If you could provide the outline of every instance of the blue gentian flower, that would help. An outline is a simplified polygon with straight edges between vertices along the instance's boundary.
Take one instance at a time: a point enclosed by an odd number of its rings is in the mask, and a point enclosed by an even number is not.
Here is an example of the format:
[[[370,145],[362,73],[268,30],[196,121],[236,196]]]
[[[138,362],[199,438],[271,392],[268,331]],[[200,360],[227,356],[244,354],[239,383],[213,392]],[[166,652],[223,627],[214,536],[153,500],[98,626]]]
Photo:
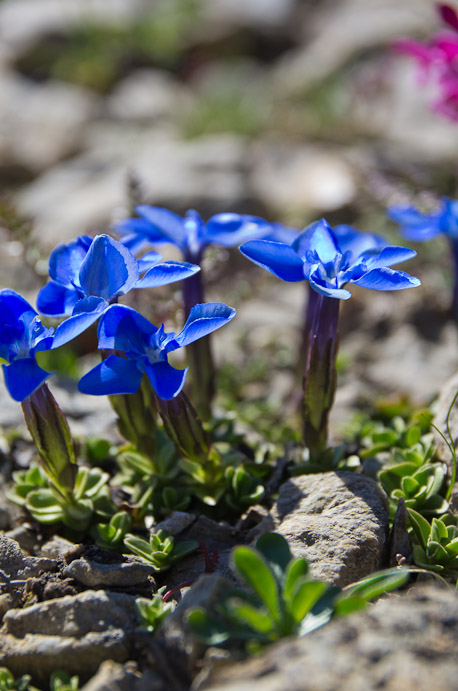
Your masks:
[[[182,330],[177,336],[174,332],[166,334],[162,324],[159,329],[132,308],[120,305],[113,305],[106,312],[100,322],[98,332],[100,349],[109,349],[124,353],[126,358],[110,355],[80,380],[78,388],[81,392],[94,395],[131,394],[138,390],[144,373],[147,375],[157,395],[162,399],[169,400],[177,396],[183,387],[188,368],[181,370],[174,369],[168,362],[168,353],[190,344],[223,326],[233,319],[236,313],[234,309],[222,303],[207,303],[194,306]]]
[[[303,335],[303,382],[304,386],[303,423],[304,440],[311,453],[320,453],[326,448],[328,417],[334,398],[336,383],[336,361],[338,349],[338,321],[340,300],[346,300],[352,296],[345,286],[351,283],[375,290],[398,290],[419,285],[420,281],[406,273],[388,268],[393,265],[415,256],[416,252],[402,247],[390,246],[379,236],[367,233],[361,233],[350,226],[338,226],[333,230],[323,218],[306,228],[291,244],[261,240],[246,242],[240,248],[241,252],[255,263],[287,282],[308,281],[310,290]]]
[[[414,241],[424,241],[429,240],[441,234],[447,235],[453,241],[458,241],[458,200],[453,201],[447,198],[443,198],[438,209],[430,213],[423,213],[412,206],[394,206],[388,209],[388,216],[401,226],[401,232],[406,239]]]
[[[6,387],[10,395],[15,401],[22,402],[44,383],[52,374],[39,367],[35,356],[37,352],[49,350],[52,346],[53,340],[53,330],[42,325],[37,313],[23,297],[11,290],[1,290],[0,295],[0,358],[8,363],[2,365]]]
[[[350,226],[339,226],[333,230],[323,218],[308,227],[293,241],[292,245],[264,240],[246,241],[239,250],[252,261],[285,281],[292,282],[307,280],[312,288],[322,295],[347,300],[352,295],[344,286],[351,283],[375,290],[398,290],[420,285],[420,280],[402,271],[394,270],[388,267],[416,256],[415,251],[397,246],[387,246],[380,236],[358,232]]]
[[[178,247],[187,261],[199,263],[205,248],[211,244],[227,247],[234,247],[247,240],[261,237],[288,242],[293,240],[297,232],[278,224],[272,224],[256,216],[232,213],[220,213],[213,216],[205,223],[196,211],[190,209],[184,218],[166,209],[147,205],[140,205],[135,210],[141,218],[130,218],[117,225],[115,229],[123,238],[123,242],[134,252],[146,243],[151,244],[171,243]]]
[[[36,304],[42,314],[55,317],[70,316],[57,327],[52,347],[57,348],[76,337],[97,320],[118,297],[124,295],[132,289],[162,286],[191,276],[200,270],[200,267],[180,262],[165,262],[158,264],[161,258],[159,254],[151,252],[137,260],[126,246],[106,235],[100,235],[92,239],[87,236],[82,236],[67,244],[60,245],[50,254],[49,269],[50,280],[39,293]]]

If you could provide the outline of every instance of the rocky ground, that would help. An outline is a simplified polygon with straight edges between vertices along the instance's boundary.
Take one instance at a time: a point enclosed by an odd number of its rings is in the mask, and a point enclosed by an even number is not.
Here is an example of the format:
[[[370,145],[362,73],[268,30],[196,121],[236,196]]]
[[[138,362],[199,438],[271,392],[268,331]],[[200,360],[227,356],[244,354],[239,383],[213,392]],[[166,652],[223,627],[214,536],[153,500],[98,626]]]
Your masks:
[[[90,28],[99,23],[108,32],[147,21],[152,5],[145,0],[1,0],[0,11],[0,287],[18,290],[32,301],[46,277],[48,252],[57,244],[83,233],[105,232],[131,212],[127,179],[140,181],[136,198],[181,212],[194,207],[205,217],[226,210],[257,214],[300,228],[318,217],[389,235],[393,243],[401,241],[384,215],[387,205],[417,200],[433,204],[441,195],[457,196],[458,127],[429,111],[429,90],[418,88],[415,67],[387,48],[400,35],[423,36],[438,24],[430,0],[349,0],[320,2],[293,0],[200,0],[189,15],[179,10],[172,20],[175,42],[155,51],[171,22],[152,24],[149,49],[123,55],[100,48],[111,45],[112,33],[99,34]],[[228,555],[236,543],[250,543],[262,533],[273,529],[287,538],[294,554],[307,556],[314,574],[343,587],[390,562],[388,514],[385,499],[375,481],[348,472],[294,478],[282,485],[272,508],[255,510],[237,528],[186,514],[174,514],[162,526],[178,538],[203,540],[220,554],[219,569],[192,588],[156,638],[138,630],[134,598],[151,595],[159,584],[150,568],[133,556],[110,557],[93,547],[73,544],[36,530],[28,517],[5,500],[0,504],[0,663],[17,675],[29,673],[43,689],[58,666],[79,677],[85,691],[188,689],[329,689],[453,689],[456,685],[457,602],[454,590],[430,582],[387,598],[348,619],[337,620],[303,639],[277,643],[260,657],[235,664],[216,651],[204,653],[191,638],[182,613],[192,605],[217,601],[224,578],[231,578]],[[395,294],[355,290],[353,298],[342,307],[339,385],[331,422],[331,439],[339,441],[354,412],[366,409],[380,396],[406,396],[419,406],[429,404],[444,386],[454,390],[449,381],[457,368],[458,332],[447,312],[452,279],[446,245],[441,238],[427,246],[416,246],[420,256],[404,268],[422,279],[422,288]],[[238,308],[237,320],[214,341],[219,362],[235,362],[245,373],[249,353],[264,358],[271,374],[241,386],[243,396],[294,416],[294,364],[305,300],[304,285],[283,284],[244,261],[235,250],[208,254],[208,299],[220,299]],[[77,437],[96,435],[119,441],[108,402],[76,394],[74,383],[59,375],[51,386]],[[0,427],[25,436],[21,410],[0,387]],[[200,575],[204,569],[202,558],[191,555],[166,575],[169,588]],[[26,467],[33,453],[27,443],[18,444],[14,460],[2,451],[0,470],[4,484],[10,481],[12,467]],[[76,58],[70,49],[81,26],[85,37]],[[166,3],[155,2],[155,12],[162,17]]]

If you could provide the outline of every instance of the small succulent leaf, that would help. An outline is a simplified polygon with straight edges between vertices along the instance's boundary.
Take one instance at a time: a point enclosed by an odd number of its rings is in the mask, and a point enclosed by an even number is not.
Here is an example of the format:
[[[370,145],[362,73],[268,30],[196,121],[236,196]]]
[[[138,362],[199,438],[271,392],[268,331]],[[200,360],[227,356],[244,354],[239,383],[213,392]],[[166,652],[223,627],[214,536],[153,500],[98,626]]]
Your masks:
[[[132,534],[127,534],[124,538],[124,544],[130,551],[144,559],[147,562],[151,564],[152,562],[152,555],[153,551],[149,542]]]
[[[439,542],[440,543],[443,539],[447,540],[448,537],[447,528],[441,521],[436,518],[433,518],[431,523],[430,540]]]
[[[235,567],[246,584],[250,586],[261,599],[276,622],[280,621],[280,609],[278,589],[276,581],[271,571],[261,557],[253,550],[248,547],[241,546],[235,549],[232,556]]]
[[[197,550],[199,545],[197,541],[189,540],[191,541],[183,541],[176,544],[173,550],[172,555],[175,562],[194,552]]]
[[[420,545],[425,549],[426,549],[431,527],[428,521],[419,513],[413,509],[408,508],[409,519],[414,532],[417,539]]]
[[[445,545],[445,548],[449,556],[454,557],[458,556],[458,538],[455,538],[450,542]]]
[[[38,522],[46,524],[54,524],[62,521],[64,514],[63,508],[60,506],[51,490],[47,489],[41,489],[30,492],[27,496],[25,504],[27,509]]]
[[[317,614],[313,613],[309,613],[299,624],[297,635],[301,637],[305,636],[329,622],[334,613],[334,608],[328,607],[330,608],[325,608]]]

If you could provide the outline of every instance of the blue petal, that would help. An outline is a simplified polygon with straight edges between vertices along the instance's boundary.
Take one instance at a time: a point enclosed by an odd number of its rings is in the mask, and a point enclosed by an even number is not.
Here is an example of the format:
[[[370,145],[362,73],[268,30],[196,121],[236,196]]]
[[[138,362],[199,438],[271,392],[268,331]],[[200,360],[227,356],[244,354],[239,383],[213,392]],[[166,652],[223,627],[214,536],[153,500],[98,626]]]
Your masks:
[[[255,216],[230,213],[220,213],[211,217],[207,223],[206,228],[206,242],[218,244],[227,247],[233,247],[245,241],[263,238],[272,230],[272,225],[263,219]]]
[[[351,297],[351,293],[347,290],[342,288],[335,288],[324,282],[316,280],[315,279],[312,274],[308,278],[310,287],[322,295],[329,297],[345,300],[349,299]]]
[[[329,281],[322,278],[319,266],[313,266],[308,279],[311,288],[321,295],[325,295],[332,298],[337,298],[340,300],[347,300],[352,297],[350,292],[341,287],[343,284],[339,279],[337,288],[337,280],[335,281],[336,285],[334,285]]]
[[[342,224],[334,227],[333,232],[340,250],[343,254],[349,250],[355,260],[364,252],[376,248],[382,248],[387,244],[384,238],[378,235],[366,232],[362,232],[357,230],[351,226]]]
[[[327,264],[334,261],[339,251],[331,228],[324,218],[310,225],[297,237],[292,246],[299,256],[304,260],[309,252],[316,253],[322,263]]]
[[[186,322],[182,330],[175,338],[176,346],[166,350],[172,350],[176,348],[185,346],[209,334],[225,325],[234,318],[236,314],[236,310],[222,303],[205,303],[196,305],[191,309]]]
[[[96,322],[103,313],[108,307],[104,300],[100,299],[94,304],[95,300],[87,301],[79,301],[83,303],[82,308],[87,303],[92,304],[94,309],[90,311],[80,311],[74,314],[57,326],[54,338],[52,348],[55,349],[67,343],[75,338]],[[77,309],[80,307],[79,303],[76,308]]]
[[[163,237],[182,249],[186,246],[186,236],[184,228],[184,222],[181,217],[164,208],[156,207],[145,205],[136,206],[136,211],[140,216],[154,227],[154,232],[160,233]]]
[[[178,370],[174,368],[166,361],[160,361],[154,364],[146,363],[145,367],[145,371],[150,381],[153,388],[158,396],[165,400],[169,400],[178,395],[183,387],[188,369]]]
[[[380,251],[370,251],[365,252],[360,256],[360,260],[367,266],[367,269],[372,269],[384,267],[388,267],[395,264],[403,262],[416,256],[416,252],[410,249],[398,246],[386,246]]]
[[[92,243],[92,239],[88,236],[81,236],[67,244],[59,244],[51,253],[49,261],[49,274],[51,279],[64,285],[71,286],[75,284],[79,285],[79,271],[82,263]]]
[[[129,218],[114,226],[114,230],[121,235],[128,236],[134,236],[141,239],[143,241],[147,241],[152,244],[168,242],[170,240],[153,226],[150,221],[140,218]]]
[[[8,366],[2,365],[4,374],[5,384],[10,395],[15,401],[22,402],[44,383],[53,373],[47,372],[39,367],[33,358],[26,358],[17,360]]]
[[[263,240],[256,240],[245,243],[239,248],[241,252],[255,263],[285,281],[294,282],[304,280],[304,262],[292,247],[286,244]]]
[[[130,251],[121,243],[114,240],[106,235],[100,235],[95,238],[83,262],[79,273],[80,283],[86,295],[100,297],[108,301],[129,291],[138,279],[139,275],[137,261]]]
[[[138,368],[135,361],[121,358],[111,354],[108,358],[94,368],[79,380],[78,388],[80,392],[93,395],[104,395],[131,394],[136,392],[140,385],[143,374]]]
[[[162,256],[158,252],[152,251],[148,251],[150,252],[145,253],[142,257],[137,260],[138,264],[139,274],[144,273],[157,264],[162,260]]]
[[[11,323],[20,319],[25,313],[29,313],[32,318],[38,314],[29,303],[21,296],[17,292],[6,289],[0,291],[0,320],[2,323],[6,322]]]
[[[440,222],[441,214],[425,215],[413,207],[409,206],[396,206],[388,209],[388,216],[400,225],[402,233],[407,239],[415,241],[425,241],[434,238],[442,232],[439,224]]]
[[[357,285],[370,289],[385,291],[397,290],[415,287],[421,285],[420,280],[404,272],[383,267],[374,269],[365,274],[360,279],[351,282]]]
[[[73,287],[63,285],[54,281],[49,281],[39,292],[37,298],[37,307],[41,314],[55,317],[64,316],[72,313],[73,309],[78,301],[81,297],[81,292]]]
[[[134,288],[146,288],[163,286],[189,277],[200,271],[200,267],[196,265],[185,262],[176,262],[171,261],[164,262],[151,268],[144,276],[135,283]]]
[[[133,351],[138,354],[143,354],[149,342],[149,337],[157,331],[157,327],[132,308],[121,305],[113,305],[108,308],[103,316],[98,328],[99,348],[118,350],[125,352]]]

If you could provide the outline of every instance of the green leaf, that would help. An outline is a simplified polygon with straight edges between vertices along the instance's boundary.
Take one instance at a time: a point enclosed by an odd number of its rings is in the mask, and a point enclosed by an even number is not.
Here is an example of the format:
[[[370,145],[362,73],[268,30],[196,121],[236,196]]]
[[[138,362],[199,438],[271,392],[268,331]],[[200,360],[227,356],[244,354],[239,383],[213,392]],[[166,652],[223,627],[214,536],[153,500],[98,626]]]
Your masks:
[[[196,608],[187,613],[187,622],[193,633],[207,643],[207,645],[220,645],[229,639],[230,635],[228,628],[224,624],[209,616],[205,610],[201,608]]]
[[[347,595],[342,599],[337,601],[335,605],[334,612],[335,616],[346,616],[356,611],[359,611],[365,608],[367,603],[365,599],[359,596],[355,595]]]
[[[296,622],[300,622],[312,609],[328,588],[328,586],[325,582],[309,580],[301,584],[294,594],[289,609]]]
[[[50,489],[40,489],[29,493],[25,505],[27,509],[38,522],[45,524],[53,524],[61,522],[64,516],[64,512]]]
[[[376,598],[384,594],[400,587],[405,584],[409,576],[408,570],[397,567],[375,573],[359,581],[348,589],[342,599],[346,597],[358,596],[367,602]]]
[[[289,546],[287,540],[282,536],[276,533],[266,533],[259,538],[256,543],[256,548],[262,555],[269,564],[278,567],[280,574],[283,574],[292,558]]]
[[[276,622],[280,621],[280,610],[278,590],[276,581],[272,573],[266,564],[256,552],[248,547],[241,546],[235,549],[233,553],[233,561],[238,572],[245,582],[255,591],[267,608]]]
[[[293,596],[295,587],[297,586],[299,580],[307,575],[309,571],[308,563],[303,557],[299,557],[290,561],[286,569],[283,591],[283,597],[286,602],[290,602]]]
[[[408,507],[409,520],[416,536],[418,541],[422,547],[426,549],[427,542],[429,537],[431,527],[427,520],[418,512]]]
[[[230,602],[231,618],[235,616],[242,625],[247,625],[256,631],[263,633],[273,632],[275,628],[275,623],[269,613],[262,609],[259,609],[250,604],[245,602],[241,603]]]

